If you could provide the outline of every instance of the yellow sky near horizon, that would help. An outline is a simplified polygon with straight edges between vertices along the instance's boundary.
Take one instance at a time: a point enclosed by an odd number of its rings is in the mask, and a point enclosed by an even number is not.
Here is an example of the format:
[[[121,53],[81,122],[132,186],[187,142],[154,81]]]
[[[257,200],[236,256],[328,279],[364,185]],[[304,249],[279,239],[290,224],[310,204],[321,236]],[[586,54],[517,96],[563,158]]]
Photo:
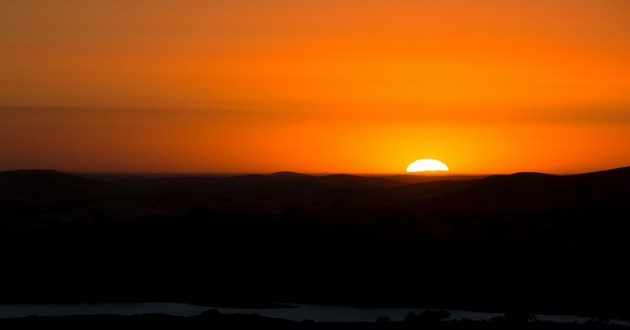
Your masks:
[[[630,2],[622,0],[477,1],[345,0],[296,1],[280,0],[219,1],[146,1],[10,0],[0,3],[0,149],[0,169],[47,168],[74,171],[207,172],[270,172],[284,170],[308,172],[397,173],[417,158],[439,158],[457,173],[505,173],[521,171],[568,173],[630,166]]]

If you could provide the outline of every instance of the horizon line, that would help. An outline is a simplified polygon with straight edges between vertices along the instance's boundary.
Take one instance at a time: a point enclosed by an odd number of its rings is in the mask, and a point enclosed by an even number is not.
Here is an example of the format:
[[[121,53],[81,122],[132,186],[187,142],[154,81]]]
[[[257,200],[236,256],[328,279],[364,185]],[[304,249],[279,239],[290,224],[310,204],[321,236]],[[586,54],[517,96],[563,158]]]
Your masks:
[[[83,175],[133,175],[156,176],[223,176],[264,175],[271,175],[281,173],[292,173],[313,176],[344,175],[363,176],[373,177],[374,176],[402,176],[435,177],[455,177],[505,175],[510,175],[520,173],[538,173],[552,175],[572,175],[599,172],[625,168],[630,166],[612,167],[611,168],[578,172],[565,172],[561,173],[532,171],[520,171],[501,173],[468,173],[452,171],[400,172],[302,172],[286,170],[276,171],[261,171],[257,172],[239,171],[232,172],[224,171],[218,171],[214,172],[210,171],[88,171],[61,170],[52,168],[26,168],[4,169],[0,170],[0,172],[25,171],[54,171],[64,173]]]

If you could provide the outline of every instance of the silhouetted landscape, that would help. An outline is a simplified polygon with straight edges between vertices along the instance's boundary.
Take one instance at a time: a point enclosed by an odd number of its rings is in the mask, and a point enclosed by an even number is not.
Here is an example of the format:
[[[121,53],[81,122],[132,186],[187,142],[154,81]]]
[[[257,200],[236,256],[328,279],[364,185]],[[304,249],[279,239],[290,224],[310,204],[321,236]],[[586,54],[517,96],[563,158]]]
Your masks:
[[[630,0],[473,0],[418,1],[406,0],[92,1],[0,0],[0,330],[20,327],[226,329],[630,329],[630,110]]]
[[[0,243],[3,253],[1,279],[3,286],[0,303],[50,303],[158,301],[184,302],[208,306],[268,306],[281,302],[361,306],[408,306],[485,311],[523,315],[538,313],[579,315],[604,320],[612,318],[630,320],[630,272],[625,265],[630,245],[630,167],[598,172],[564,176],[534,173],[482,176],[392,176],[310,175],[288,172],[265,175],[209,176],[70,174],[47,170],[25,170],[0,173]],[[447,321],[443,328],[459,329],[457,321]],[[294,323],[291,327],[318,328],[307,324]],[[503,326],[486,322],[483,328],[499,328]],[[163,316],[173,322],[186,319]],[[40,322],[42,318],[31,318],[29,322]]]
[[[585,330],[606,329],[628,329],[624,326],[606,323],[601,321],[591,321],[584,323],[560,323],[535,321],[523,322],[504,317],[495,318],[487,321],[453,320],[445,320],[446,312],[439,310],[426,312],[418,315],[412,312],[402,321],[392,321],[382,318],[372,322],[315,322],[308,320],[299,322],[265,317],[257,315],[227,315],[219,313],[212,309],[197,316],[181,317],[158,314],[125,316],[115,315],[91,315],[75,316],[41,317],[32,316],[23,318],[7,319],[0,319],[0,326],[11,327],[19,326],[42,327],[59,326],[68,329],[83,329],[93,327],[96,323],[101,327],[134,326],[139,327],[163,327],[181,329],[197,329],[209,327],[223,329],[338,329],[346,330],[351,329],[476,329],[549,329],[554,330],[577,329]]]

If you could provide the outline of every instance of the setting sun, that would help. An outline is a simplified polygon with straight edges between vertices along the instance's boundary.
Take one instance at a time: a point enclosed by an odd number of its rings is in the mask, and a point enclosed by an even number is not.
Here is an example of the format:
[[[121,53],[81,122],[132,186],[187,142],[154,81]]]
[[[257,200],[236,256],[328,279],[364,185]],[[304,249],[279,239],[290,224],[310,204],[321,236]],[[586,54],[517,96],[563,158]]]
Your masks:
[[[437,171],[449,171],[449,168],[445,164],[440,161],[433,159],[420,159],[410,164],[407,168],[407,172],[416,172]]]

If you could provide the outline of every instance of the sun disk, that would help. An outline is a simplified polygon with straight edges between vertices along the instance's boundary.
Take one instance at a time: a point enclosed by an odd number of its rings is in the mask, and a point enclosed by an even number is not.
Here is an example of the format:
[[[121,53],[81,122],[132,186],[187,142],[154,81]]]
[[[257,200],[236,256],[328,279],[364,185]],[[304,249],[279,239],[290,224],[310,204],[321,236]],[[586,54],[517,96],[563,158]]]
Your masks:
[[[445,164],[440,161],[433,159],[421,159],[413,162],[406,168],[407,172],[415,172],[436,171],[449,171],[449,168]]]

